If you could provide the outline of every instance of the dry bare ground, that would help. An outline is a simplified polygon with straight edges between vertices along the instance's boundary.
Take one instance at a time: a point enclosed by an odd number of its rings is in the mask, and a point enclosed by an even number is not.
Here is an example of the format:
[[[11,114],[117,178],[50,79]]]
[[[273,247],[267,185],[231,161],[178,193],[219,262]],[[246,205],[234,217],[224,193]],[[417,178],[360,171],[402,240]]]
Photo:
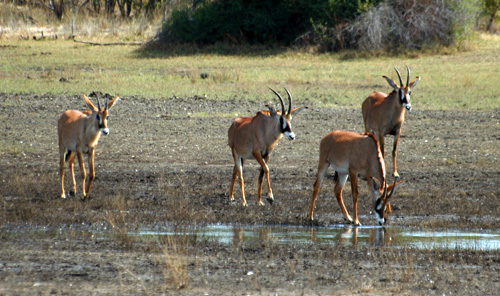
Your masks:
[[[319,143],[324,134],[336,129],[363,131],[361,109],[339,109],[318,107],[306,98],[296,98],[297,105],[308,105],[309,109],[294,117],[293,124],[297,139],[291,143],[283,138],[271,156],[270,164],[275,203],[261,207],[256,204],[257,163],[248,161],[244,170],[249,208],[242,208],[239,188],[235,195],[236,201],[230,202],[227,197],[232,169],[231,151],[227,145],[227,130],[234,117],[227,114],[251,115],[264,107],[263,101],[235,101],[219,102],[200,97],[190,98],[149,99],[132,97],[122,98],[110,112],[110,135],[101,139],[96,156],[96,176],[89,201],[79,202],[80,187],[75,198],[59,199],[56,119],[67,108],[84,109],[82,97],[23,96],[2,94],[0,98],[0,237],[0,294],[169,294],[202,295],[279,294],[286,295],[411,294],[424,295],[463,294],[495,295],[500,289],[500,258],[497,251],[396,248],[390,246],[390,236],[384,245],[345,245],[334,239],[328,244],[283,244],[266,238],[266,225],[308,225],[307,215],[316,171]],[[399,147],[398,170],[406,183],[395,191],[392,203],[393,211],[388,229],[393,225],[430,229],[497,230],[500,225],[499,155],[500,133],[500,110],[476,111],[454,111],[422,110],[414,102],[414,111],[408,113]],[[181,234],[194,227],[214,223],[262,226],[262,240],[250,242],[238,239],[237,232],[233,243],[223,244],[207,238]],[[332,192],[331,170],[316,204],[316,227],[344,223]],[[168,239],[136,240],[129,233],[137,229],[172,230],[180,235]],[[360,183],[360,222],[366,225],[375,225],[365,184]],[[109,239],[98,239],[96,233],[107,230],[114,235]],[[346,205],[351,208],[350,191],[347,187],[345,195]],[[275,100],[270,92],[267,102]]]

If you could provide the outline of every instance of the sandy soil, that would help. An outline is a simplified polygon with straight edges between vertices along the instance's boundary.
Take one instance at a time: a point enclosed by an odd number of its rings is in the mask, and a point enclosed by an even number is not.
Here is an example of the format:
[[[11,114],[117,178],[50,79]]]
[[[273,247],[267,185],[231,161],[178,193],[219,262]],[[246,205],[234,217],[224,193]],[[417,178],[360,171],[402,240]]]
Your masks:
[[[308,105],[309,109],[294,117],[293,126],[297,139],[292,142],[282,139],[271,156],[270,164],[275,203],[261,207],[256,204],[258,167],[256,162],[247,162],[244,170],[248,208],[242,208],[239,187],[234,202],[229,202],[228,193],[233,163],[227,140],[227,130],[235,115],[252,115],[274,99],[271,93],[263,100],[217,102],[201,97],[189,98],[149,99],[131,97],[122,98],[111,111],[109,124],[112,133],[100,140],[96,156],[96,176],[89,201],[80,202],[81,189],[77,188],[77,197],[59,199],[58,170],[57,119],[65,109],[85,109],[82,97],[67,97],[0,95],[0,294],[103,294],[270,295],[352,294],[495,295],[500,289],[500,258],[498,251],[480,251],[456,248],[452,250],[419,250],[376,245],[348,246],[339,243],[302,245],[277,243],[269,238],[255,243],[237,239],[227,246],[208,239],[180,235],[170,239],[145,241],[132,239],[128,232],[138,229],[173,229],[181,235],[190,226],[217,223],[241,225],[309,225],[307,214],[317,167],[319,141],[325,134],[336,129],[363,131],[361,109],[321,108],[305,98],[296,98],[297,105]],[[420,110],[414,101],[414,111],[407,114],[398,152],[398,171],[406,183],[396,190],[392,199],[393,211],[389,224],[427,229],[454,229],[497,230],[500,225],[500,114],[499,110],[481,111],[444,111]],[[344,223],[334,196],[331,170],[318,198],[315,211],[316,227]],[[361,182],[359,212],[362,225],[375,225],[365,183]],[[110,239],[96,239],[94,232],[108,229],[114,236]],[[350,212],[352,205],[348,187],[344,199]],[[387,168],[392,166],[392,157],[386,159]],[[391,136],[385,151],[390,154]]]

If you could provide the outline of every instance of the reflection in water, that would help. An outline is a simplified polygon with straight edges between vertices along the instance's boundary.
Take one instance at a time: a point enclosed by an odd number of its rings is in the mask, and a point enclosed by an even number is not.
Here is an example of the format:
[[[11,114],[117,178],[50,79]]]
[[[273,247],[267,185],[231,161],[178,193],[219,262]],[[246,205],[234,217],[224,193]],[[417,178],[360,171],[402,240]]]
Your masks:
[[[390,246],[392,239],[390,232],[384,227],[371,227],[366,229],[363,233],[362,237],[363,237],[362,243],[365,244],[377,247],[386,246]],[[354,246],[358,244],[358,234],[360,230],[360,227],[346,226],[345,228],[333,237],[332,236],[333,241],[343,245],[352,245]],[[316,237],[315,233],[319,230],[315,228],[311,228],[311,241],[316,242]],[[324,237],[322,234],[322,240]]]
[[[478,250],[500,250],[500,233],[486,233],[462,232],[457,230],[441,231],[432,231],[413,228],[368,226],[362,226],[356,227],[349,225],[322,227],[274,226],[245,226],[213,225],[198,230],[198,235],[214,239],[221,243],[234,244],[240,244],[244,242],[257,242],[267,244],[271,242],[285,244],[338,244],[350,246],[397,247],[407,247],[423,249],[437,249],[456,248]],[[227,233],[231,233],[230,238]]]
[[[146,241],[156,240],[173,236],[179,237],[190,236],[195,239],[209,239],[219,243],[236,245],[255,242],[267,245],[272,243],[304,245],[313,244],[338,244],[348,246],[365,246],[398,248],[405,247],[421,249],[458,249],[481,250],[500,250],[500,232],[465,232],[457,230],[433,231],[424,229],[392,226],[385,227],[369,226],[336,225],[324,227],[307,227],[280,225],[271,226],[253,225],[211,225],[207,226],[187,226],[180,231],[175,231],[156,229],[157,230],[146,229],[126,232],[126,239]],[[73,228],[25,227],[11,227],[7,226],[0,227],[0,236],[5,238],[12,237],[20,237],[66,239],[86,239],[94,241],[111,240],[116,239],[113,230],[103,229]]]
[[[271,238],[271,229],[267,227],[264,227],[256,229],[257,235],[257,237],[256,237],[258,241],[266,244],[270,242]],[[243,228],[241,227],[234,227],[233,230],[233,245],[237,245],[245,241],[245,232]],[[251,239],[255,237],[254,234],[248,235],[247,233],[247,239]]]

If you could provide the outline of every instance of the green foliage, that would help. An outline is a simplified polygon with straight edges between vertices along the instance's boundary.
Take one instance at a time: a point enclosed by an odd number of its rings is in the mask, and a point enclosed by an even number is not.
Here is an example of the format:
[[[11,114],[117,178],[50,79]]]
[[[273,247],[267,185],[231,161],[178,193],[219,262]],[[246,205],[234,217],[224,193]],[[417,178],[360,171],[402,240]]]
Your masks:
[[[314,23],[320,23],[332,27],[336,21],[352,19],[355,15],[381,0],[360,0],[356,1],[340,0],[273,0],[269,1],[259,0],[221,0],[219,1],[206,1],[195,10],[187,8],[174,12],[164,27],[163,36],[166,40],[177,43],[194,43],[204,45],[222,41],[238,43],[247,43],[251,44],[276,42],[284,44],[289,44],[299,36],[312,28]]]
[[[489,31],[493,28],[492,27],[496,20],[498,13],[500,9],[500,0],[482,0],[482,5],[481,9],[482,14],[488,17],[487,25],[486,26],[486,30]]]
[[[331,10],[333,14],[333,17],[336,22],[342,22],[347,20],[351,20],[371,7],[376,5],[384,0],[330,0]]]
[[[447,46],[457,44],[471,38],[480,7],[479,0],[418,0],[409,2],[401,0],[274,0],[221,0],[217,1],[207,1],[194,10],[188,8],[174,12],[162,31],[164,40],[174,43],[194,43],[200,45],[214,44],[221,42],[236,44],[277,44],[307,46],[312,46],[319,50],[357,49],[370,50],[419,49],[436,46]]]
[[[476,21],[481,9],[481,5],[480,0],[447,0],[446,3],[449,8],[452,12],[452,17],[450,23],[450,35],[452,36],[454,44],[458,44],[462,42],[470,39],[476,27]]]

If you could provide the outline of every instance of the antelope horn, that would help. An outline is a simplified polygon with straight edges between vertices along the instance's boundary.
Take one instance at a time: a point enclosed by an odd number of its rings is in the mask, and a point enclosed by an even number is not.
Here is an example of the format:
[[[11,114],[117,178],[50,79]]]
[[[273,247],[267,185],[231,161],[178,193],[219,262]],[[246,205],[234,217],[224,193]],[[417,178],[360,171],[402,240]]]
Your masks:
[[[98,110],[100,111],[101,110],[99,97],[97,96]]]
[[[272,88],[268,88],[271,90],[277,95],[280,101],[282,109],[282,115],[285,115],[285,112],[284,114],[285,110],[283,100],[280,94],[273,89]]]
[[[391,198],[393,193],[396,186],[395,187],[397,179],[398,178],[395,178],[393,186],[388,196],[387,195],[387,199],[390,199]]]
[[[289,91],[285,88],[284,88],[287,93],[289,102],[289,106],[287,115],[291,113],[292,105],[292,97]]]
[[[408,89],[410,77],[410,70],[408,66],[406,66],[407,68],[407,74],[408,72],[407,77],[407,81],[406,86]]]
[[[387,191],[387,187],[384,183],[385,187],[384,185],[384,190],[382,196],[383,199],[386,195]]]
[[[399,78],[400,83],[400,87],[403,87],[403,83],[400,73],[396,67],[394,67],[396,71]]]

